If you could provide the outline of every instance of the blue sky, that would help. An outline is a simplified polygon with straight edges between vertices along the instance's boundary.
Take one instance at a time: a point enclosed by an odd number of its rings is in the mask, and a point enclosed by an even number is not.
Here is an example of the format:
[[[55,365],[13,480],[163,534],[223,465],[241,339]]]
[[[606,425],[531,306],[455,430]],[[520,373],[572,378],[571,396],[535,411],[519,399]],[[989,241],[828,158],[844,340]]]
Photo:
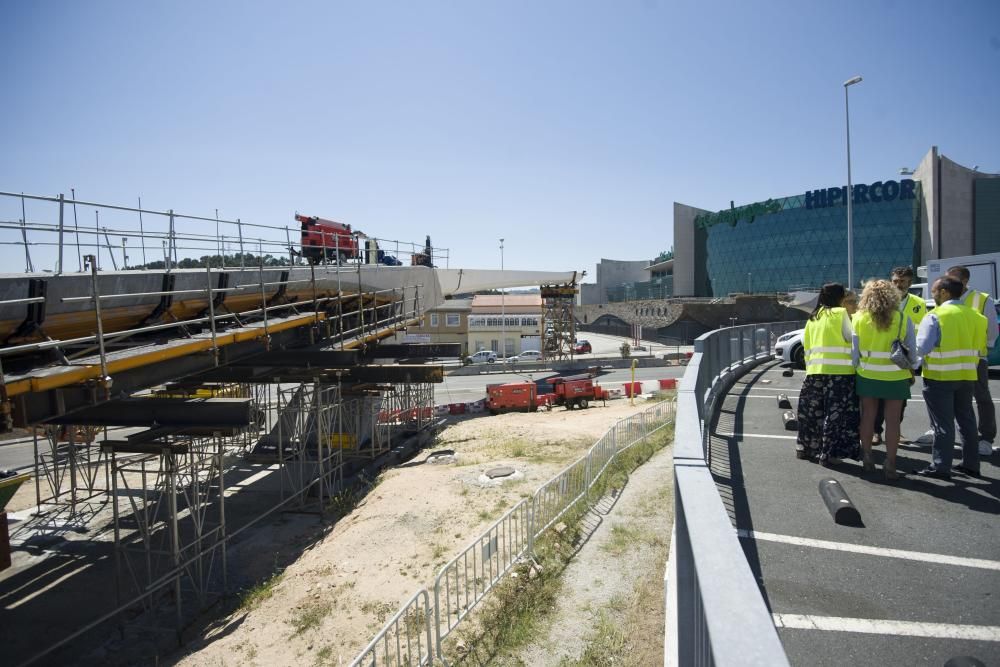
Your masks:
[[[16,2],[0,1],[0,85],[0,190],[46,195],[75,190],[81,199],[162,209],[276,225],[292,224],[294,211],[342,220],[372,235],[422,242],[426,234],[451,252],[450,266],[491,269],[499,266],[498,237],[505,237],[507,268],[592,271],[598,258],[649,259],[672,244],[672,202],[717,209],[846,182],[842,81],[858,73],[866,80],[851,89],[852,154],[855,183],[894,178],[901,166],[914,167],[932,144],[959,163],[1000,172],[1000,2],[515,2]],[[5,269],[20,270],[23,247],[0,246]],[[54,207],[28,203],[28,220],[56,221]],[[19,220],[20,202],[0,197],[0,220]],[[37,265],[51,265],[51,251],[32,248]],[[93,212],[80,210],[81,224],[92,224]],[[0,230],[2,241],[19,239],[11,230]]]

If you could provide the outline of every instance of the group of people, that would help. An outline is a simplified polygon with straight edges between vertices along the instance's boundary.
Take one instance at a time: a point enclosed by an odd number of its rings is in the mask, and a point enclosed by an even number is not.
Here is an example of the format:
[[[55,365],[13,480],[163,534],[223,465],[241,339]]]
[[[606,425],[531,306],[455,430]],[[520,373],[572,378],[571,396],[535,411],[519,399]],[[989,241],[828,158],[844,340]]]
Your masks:
[[[848,458],[861,461],[866,472],[875,471],[871,447],[882,442],[883,422],[886,453],[883,469],[886,480],[898,480],[896,457],[903,414],[916,374],[922,375],[923,394],[931,424],[932,462],[917,475],[949,479],[953,470],[978,478],[981,456],[990,455],[996,434],[995,412],[988,384],[987,352],[999,334],[994,303],[989,294],[967,289],[970,275],[967,267],[955,266],[933,284],[930,291],[936,305],[929,313],[923,299],[909,293],[914,275],[911,267],[895,267],[889,280],[869,280],[864,286],[860,298],[837,282],[824,285],[803,333],[806,373],[798,403],[797,457],[830,466]],[[952,467],[956,420],[963,447],[962,464]]]

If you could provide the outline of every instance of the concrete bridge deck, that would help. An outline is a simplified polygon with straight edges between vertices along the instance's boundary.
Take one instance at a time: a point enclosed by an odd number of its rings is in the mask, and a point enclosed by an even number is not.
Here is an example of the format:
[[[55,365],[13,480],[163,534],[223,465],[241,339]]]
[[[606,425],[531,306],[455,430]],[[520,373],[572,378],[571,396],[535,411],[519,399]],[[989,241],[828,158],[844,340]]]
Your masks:
[[[765,363],[741,378],[721,401],[718,417],[711,425],[711,469],[792,665],[941,665],[954,656],[974,656],[987,665],[1000,665],[1000,453],[982,459],[982,479],[955,474],[949,482],[911,475],[894,483],[883,482],[881,467],[885,447],[875,447],[876,473],[864,474],[860,462],[846,461],[830,470],[794,457],[795,432],[784,430],[776,394],[787,393],[795,407],[804,374],[785,379],[777,362]],[[837,479],[860,511],[864,528],[836,525],[817,491],[821,479]],[[930,427],[918,378],[901,427],[904,437],[916,438]],[[900,471],[918,471],[930,462],[930,445],[902,444],[897,458]],[[1000,381],[990,381],[995,404],[1000,402]]]

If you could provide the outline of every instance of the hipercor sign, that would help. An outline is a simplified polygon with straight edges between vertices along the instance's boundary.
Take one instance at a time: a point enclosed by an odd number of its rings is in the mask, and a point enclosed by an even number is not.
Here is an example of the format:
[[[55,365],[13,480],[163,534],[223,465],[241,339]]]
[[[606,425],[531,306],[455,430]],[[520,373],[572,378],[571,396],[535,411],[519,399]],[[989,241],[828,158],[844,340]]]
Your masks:
[[[904,179],[898,182],[893,180],[883,181],[877,181],[870,184],[859,184],[853,185],[853,205],[912,199],[915,198],[916,181],[909,179]],[[847,204],[847,186],[822,189],[814,190],[805,193],[805,205],[806,209],[822,208]]]
[[[756,217],[780,211],[786,208],[791,208],[790,202],[795,202],[794,198],[781,200],[769,199],[765,201],[739,207],[733,206],[715,213],[705,213],[698,215],[695,219],[696,226],[706,229],[722,222],[734,227],[739,221],[753,223]],[[853,201],[854,205],[916,199],[916,182],[910,178],[899,181],[891,180],[874,182],[870,184],[853,184]],[[814,209],[846,205],[847,195],[847,187],[843,186],[807,191],[804,196],[805,209]]]

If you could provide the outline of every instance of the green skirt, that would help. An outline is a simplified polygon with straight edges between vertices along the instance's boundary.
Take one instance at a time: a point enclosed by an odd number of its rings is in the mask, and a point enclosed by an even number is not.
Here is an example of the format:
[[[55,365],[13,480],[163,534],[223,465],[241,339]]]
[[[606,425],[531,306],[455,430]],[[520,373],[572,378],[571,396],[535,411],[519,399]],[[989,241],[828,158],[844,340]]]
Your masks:
[[[910,381],[905,379],[888,381],[871,379],[856,375],[856,382],[855,386],[856,394],[860,397],[864,397],[895,400],[906,400],[910,398]]]

